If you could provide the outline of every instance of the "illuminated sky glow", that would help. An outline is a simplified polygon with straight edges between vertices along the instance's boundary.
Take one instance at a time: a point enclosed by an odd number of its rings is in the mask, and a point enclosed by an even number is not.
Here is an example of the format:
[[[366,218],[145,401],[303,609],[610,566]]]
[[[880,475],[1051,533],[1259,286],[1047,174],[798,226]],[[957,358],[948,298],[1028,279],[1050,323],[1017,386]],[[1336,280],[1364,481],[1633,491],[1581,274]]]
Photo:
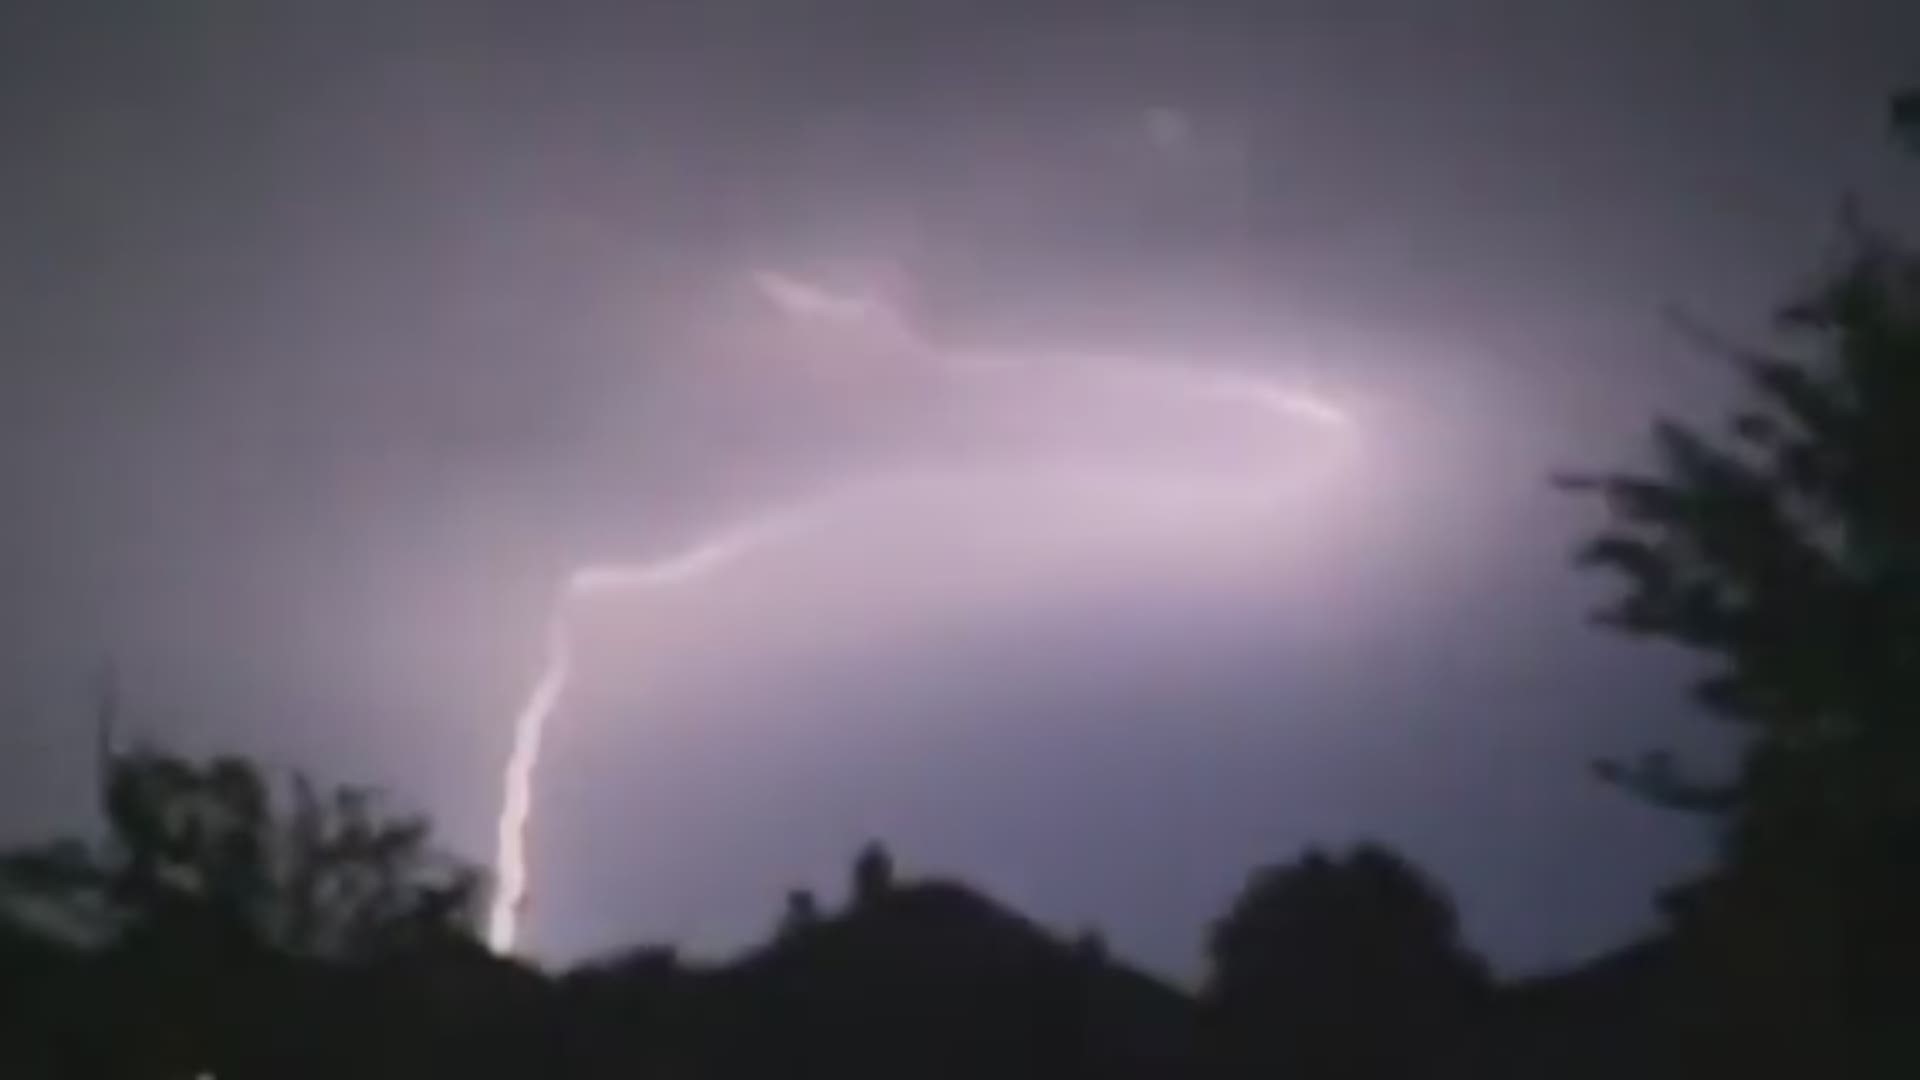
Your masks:
[[[595,599],[692,586],[807,525],[830,517],[849,497],[872,500],[916,483],[893,478],[882,484],[856,484],[794,507],[778,506],[697,541],[683,550],[651,561],[585,565],[569,573],[556,594],[546,633],[545,657],[526,700],[514,719],[496,833],[493,891],[485,931],[489,946],[507,954],[516,949],[532,873],[528,838],[537,802],[538,769],[548,726],[562,704],[575,670],[571,614],[576,605]],[[1048,361],[999,356],[986,359],[950,354],[929,344],[900,313],[872,298],[843,295],[785,273],[762,271],[754,274],[754,283],[768,302],[795,322],[853,336],[881,336],[885,344],[899,345],[906,362],[927,363],[959,377],[1032,378]],[[1313,425],[1332,435],[1351,437],[1355,424],[1350,414],[1329,400],[1252,377],[1138,362],[1081,358],[1064,371],[1095,389],[1115,385],[1136,393],[1253,409],[1271,419]],[[1079,485],[1107,496],[1134,499],[1165,491],[1153,478],[1120,470],[1085,470],[1072,477]],[[1271,477],[1294,462],[1263,462],[1253,474],[1254,488],[1234,491],[1245,506],[1266,505],[1274,494]],[[1203,473],[1175,481],[1175,489],[1215,490],[1218,479]],[[1046,470],[1041,461],[1019,471]]]
[[[1436,1],[1115,3],[1110,0],[588,0],[564,6],[429,0],[402,4],[0,4],[0,507],[0,844],[36,842],[93,824],[89,673],[112,656],[137,735],[392,791],[460,857],[495,863],[504,818],[532,882],[516,953],[560,964],[650,940],[717,957],[761,938],[784,889],[830,887],[858,842],[886,839],[908,868],[952,873],[1062,929],[1100,928],[1118,953],[1175,976],[1197,972],[1201,934],[1256,864],[1362,836],[1396,845],[1454,889],[1469,936],[1505,972],[1539,971],[1620,944],[1656,924],[1652,895],[1705,866],[1712,840],[1584,779],[1589,760],[1673,745],[1697,730],[1684,663],[1585,626],[1597,588],[1564,558],[1595,514],[1549,489],[1547,474],[1631,459],[1651,415],[1721,416],[1729,373],[1672,334],[1663,306],[1758,346],[1771,308],[1833,250],[1836,199],[1852,192],[1874,223],[1912,232],[1913,163],[1885,143],[1884,96],[1912,78],[1920,8],[1910,0],[1732,3]],[[693,550],[711,529],[869,484],[832,519],[700,583],[641,594],[628,560]],[[514,752],[507,724],[552,656],[554,724]],[[529,782],[503,815],[503,763]]]

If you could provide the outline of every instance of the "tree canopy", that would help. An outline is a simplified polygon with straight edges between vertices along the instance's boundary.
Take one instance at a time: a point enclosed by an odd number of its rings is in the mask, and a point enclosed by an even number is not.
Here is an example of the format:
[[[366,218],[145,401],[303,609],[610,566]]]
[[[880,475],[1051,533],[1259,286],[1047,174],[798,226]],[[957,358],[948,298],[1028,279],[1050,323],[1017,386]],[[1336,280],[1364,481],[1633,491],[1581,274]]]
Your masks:
[[[1430,1068],[1459,1059],[1461,1026],[1490,981],[1482,961],[1461,941],[1456,912],[1445,892],[1405,859],[1382,847],[1365,844],[1341,856],[1311,850],[1296,861],[1257,870],[1209,937],[1210,974],[1202,995],[1211,1021],[1234,1062],[1256,1070],[1293,1070],[1296,1075],[1401,1076],[1421,1062]]]
[[[82,941],[107,942],[173,934],[216,935],[231,942],[299,956],[362,960],[434,938],[467,934],[480,880],[471,870],[432,849],[425,819],[383,815],[374,792],[347,786],[325,792],[297,774],[277,789],[255,765],[236,757],[218,757],[202,764],[167,752],[146,748],[104,754],[98,800],[107,835],[94,845],[69,840],[0,856],[0,896],[19,918],[37,921]]]
[[[1744,1045],[1755,1061],[1831,1070],[1916,1062],[1898,989],[1919,958],[1909,923],[1920,894],[1910,867],[1920,865],[1920,478],[1920,253],[1850,216],[1848,256],[1801,299],[1780,311],[1783,350],[1724,349],[1744,375],[1751,399],[1715,431],[1664,419],[1654,429],[1655,466],[1649,471],[1574,477],[1567,485],[1603,497],[1612,523],[1579,551],[1582,563],[1617,575],[1626,587],[1600,619],[1628,634],[1676,643],[1706,657],[1711,666],[1698,691],[1712,713],[1734,723],[1744,736],[1741,768],[1726,782],[1702,782],[1659,751],[1636,765],[1603,765],[1603,773],[1665,804],[1713,813],[1726,825],[1727,854],[1716,872],[1673,896],[1681,936],[1710,982],[1698,995],[1720,1003],[1721,1046]],[[1911,134],[1920,123],[1920,99],[1909,93],[1893,105],[1895,128]]]

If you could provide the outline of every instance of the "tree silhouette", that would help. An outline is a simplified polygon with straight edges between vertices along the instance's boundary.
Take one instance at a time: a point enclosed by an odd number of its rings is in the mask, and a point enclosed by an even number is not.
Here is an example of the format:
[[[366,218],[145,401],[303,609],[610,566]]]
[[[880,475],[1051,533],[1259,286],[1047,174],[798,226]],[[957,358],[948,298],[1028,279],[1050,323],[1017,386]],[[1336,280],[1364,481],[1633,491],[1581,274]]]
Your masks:
[[[1365,1077],[1436,1075],[1461,1058],[1470,1025],[1488,985],[1484,965],[1461,941],[1454,908],[1443,892],[1403,858],[1378,846],[1364,845],[1338,858],[1315,850],[1295,862],[1256,870],[1229,912],[1213,926],[1208,945],[1212,967],[1202,996],[1213,1041],[1230,1074]]]
[[[811,889],[798,888],[788,891],[785,907],[778,931],[783,935],[803,932],[817,925],[820,919],[820,911],[818,902]]]
[[[1889,110],[1890,120],[1895,136],[1908,142],[1909,146],[1920,147],[1920,86],[1903,91],[1895,96]]]
[[[1581,549],[1580,560],[1626,579],[1625,594],[1599,617],[1621,631],[1685,645],[1712,661],[1699,693],[1712,712],[1734,723],[1746,736],[1740,770],[1725,783],[1702,783],[1659,752],[1634,765],[1603,765],[1603,774],[1665,804],[1716,814],[1726,825],[1727,856],[1720,873],[1674,895],[1683,935],[1714,980],[1700,992],[1716,1000],[1724,1051],[1770,1068],[1861,1069],[1912,1052],[1901,988],[1920,956],[1910,916],[1920,898],[1910,867],[1920,865],[1920,479],[1920,258],[1896,242],[1853,224],[1854,248],[1846,263],[1805,299],[1782,310],[1782,328],[1799,347],[1793,354],[1730,349],[1755,397],[1717,434],[1665,420],[1654,427],[1657,468],[1650,473],[1575,477],[1565,483],[1604,498],[1613,524]],[[1908,94],[1893,106],[1896,125],[1920,124],[1920,101]]]
[[[255,766],[231,756],[200,764],[156,749],[102,754],[100,805],[108,833],[99,843],[58,842],[0,856],[0,908],[12,922],[66,945],[73,960],[44,980],[28,1011],[0,1029],[60,1065],[54,1072],[105,1075],[285,1074],[292,1061],[317,1069],[335,1053],[342,1068],[431,1036],[432,968],[457,952],[478,953],[469,935],[477,877],[429,848],[424,821],[382,817],[370,793],[346,787],[324,795],[302,777],[276,792]],[[459,979],[463,986],[490,986],[469,968]],[[393,1019],[417,1008],[419,1024]]]
[[[306,777],[296,776],[277,794],[256,767],[237,757],[219,757],[203,765],[153,748],[108,755],[103,762],[99,804],[109,833],[99,845],[63,841],[0,856],[0,880],[6,899],[38,922],[87,942],[104,943],[152,934],[215,934],[287,955],[350,959],[368,958],[441,936],[462,936],[470,929],[479,880],[471,871],[430,849],[424,819],[382,817],[376,797],[367,789],[343,787],[323,795]]]
[[[894,869],[892,857],[883,845],[876,841],[864,846],[856,858],[852,874],[854,903],[858,906],[866,906],[877,902],[890,893],[894,883]]]

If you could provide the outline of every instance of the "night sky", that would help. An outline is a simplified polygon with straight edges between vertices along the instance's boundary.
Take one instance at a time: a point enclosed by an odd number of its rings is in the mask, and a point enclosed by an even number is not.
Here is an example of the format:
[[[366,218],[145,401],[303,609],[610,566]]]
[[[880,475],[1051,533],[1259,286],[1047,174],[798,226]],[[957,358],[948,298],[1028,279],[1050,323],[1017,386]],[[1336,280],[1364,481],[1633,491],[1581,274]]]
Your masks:
[[[1704,834],[1589,780],[1589,759],[1669,743],[1714,749],[1684,697],[1685,660],[1607,638],[1582,621],[1605,587],[1568,569],[1565,553],[1596,515],[1546,484],[1552,469],[1631,460],[1652,412],[1711,413],[1729,379],[1661,316],[1673,305],[1731,334],[1758,334],[1772,305],[1834,254],[1843,193],[1889,221],[1912,220],[1913,167],[1886,148],[1883,101],[1920,68],[1920,7],[1900,0],[1301,3],[1102,2],[88,3],[25,0],[0,10],[0,841],[34,838],[89,822],[93,672],[113,657],[133,728],[170,743],[387,787],[476,860],[488,859],[511,718],[534,674],[554,585],[577,563],[656,557],[764,510],[878,478],[896,488],[700,587],[598,604],[577,625],[581,669],[542,761],[526,949],[553,963],[644,940],[722,951],[765,933],[790,885],[837,897],[853,849],[882,836],[908,873],[957,873],[1064,929],[1102,927],[1116,950],[1177,975],[1197,970],[1202,931],[1254,864],[1369,835],[1398,845],[1455,890],[1471,937],[1509,972],[1579,960],[1651,925],[1654,889],[1704,862]],[[1351,435],[1238,431],[1246,419],[1140,386],[1118,403],[1071,372],[1119,360],[1173,373],[1237,373],[1308,388],[1353,418]],[[875,327],[885,322],[962,353],[1018,359],[989,392],[951,386]],[[860,326],[808,325],[753,288],[770,271],[870,306]],[[1249,453],[1286,493],[1256,514],[1161,497],[1241,474]],[[1060,461],[1104,471],[1098,491],[1035,479]]]

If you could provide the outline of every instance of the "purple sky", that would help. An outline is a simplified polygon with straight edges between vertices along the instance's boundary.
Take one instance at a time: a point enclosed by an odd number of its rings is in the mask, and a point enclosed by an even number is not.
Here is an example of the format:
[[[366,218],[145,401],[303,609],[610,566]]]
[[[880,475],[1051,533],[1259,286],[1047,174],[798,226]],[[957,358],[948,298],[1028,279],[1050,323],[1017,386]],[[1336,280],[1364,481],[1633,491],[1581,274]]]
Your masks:
[[[1171,972],[1195,971],[1202,930],[1253,864],[1369,834],[1399,845],[1454,887],[1473,938],[1512,971],[1588,956],[1648,925],[1650,892],[1704,857],[1698,832],[1588,781],[1589,758],[1670,742],[1699,747],[1676,658],[1603,638],[1580,621],[1602,587],[1567,570],[1564,552],[1593,515],[1547,488],[1550,469],[1626,458],[1655,408],[1697,413],[1721,398],[1724,373],[1661,322],[1666,304],[1742,333],[1834,249],[1834,208],[1848,190],[1885,218],[1912,220],[1913,169],[1884,146],[1883,99],[1920,67],[1920,10],[1897,0],[1159,4],[1063,2],[77,4],[46,1],[0,13],[0,837],[27,838],[86,821],[89,673],[111,653],[141,727],[172,742],[379,784],[433,814],[455,846],[486,857],[511,715],[536,665],[549,590],[572,563],[663,553],[769,504],[902,468],[1022,468],[1060,456],[1217,478],[1227,422],[1148,395],[1114,413],[1045,373],[987,403],[930,386],[888,349],[823,339],[771,312],[749,275],[770,268],[878,297],[941,347],[1055,364],[1111,358],[1308,384],[1352,409],[1365,446],[1341,473],[1257,520],[1202,512],[1176,522],[1010,480],[881,501],[709,588],[593,611],[578,690],[556,719],[543,778],[527,945],[552,960],[652,938],[718,951],[763,932],[790,884],[838,894],[843,862],[870,835],[889,839],[906,869],[958,873],[1064,927],[1102,926],[1118,949]],[[1314,458],[1306,437],[1273,454],[1279,473]]]

